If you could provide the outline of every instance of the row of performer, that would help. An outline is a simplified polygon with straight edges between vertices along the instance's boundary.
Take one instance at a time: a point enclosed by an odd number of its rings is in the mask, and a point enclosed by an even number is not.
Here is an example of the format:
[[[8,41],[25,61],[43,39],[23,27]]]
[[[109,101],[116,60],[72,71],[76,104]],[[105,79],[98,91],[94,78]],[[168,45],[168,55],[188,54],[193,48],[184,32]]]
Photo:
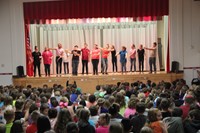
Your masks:
[[[156,58],[157,44],[158,43],[154,42],[151,47],[147,48],[140,44],[138,49],[137,50],[134,44],[131,45],[130,51],[127,51],[127,48],[123,45],[120,52],[116,52],[115,46],[107,44],[102,48],[95,44],[92,50],[89,49],[87,43],[84,43],[84,47],[80,49],[76,44],[73,49],[74,50],[63,49],[61,43],[58,43],[58,47],[54,48],[50,48],[46,47],[42,53],[42,55],[39,51],[37,46],[35,46],[35,50],[32,53],[34,69],[34,76],[36,76],[36,69],[38,69],[38,75],[41,76],[40,66],[42,58],[43,60],[45,71],[45,76],[50,76],[50,68],[52,61],[53,56],[52,51],[55,50],[56,52],[56,56],[55,60],[56,64],[56,74],[58,75],[62,74],[62,63],[64,67],[64,72],[65,74],[69,74],[69,56],[72,55],[72,75],[78,75],[78,71],[79,59],[81,56],[82,64],[82,74],[86,73],[87,75],[88,73],[88,64],[91,60],[93,67],[93,75],[98,75],[98,68],[99,60],[101,57],[102,65],[102,71],[101,69],[102,74],[109,74],[107,73],[108,65],[108,57],[111,53],[112,66],[113,72],[115,71],[117,72],[117,58],[118,54],[120,57],[121,71],[122,73],[126,72],[126,65],[128,57],[130,60],[130,71],[136,71],[136,54],[137,54],[139,65],[139,72],[143,72],[144,70],[144,58],[145,50],[149,50],[150,52],[149,59],[150,73],[152,73],[154,67],[154,72],[156,72]]]

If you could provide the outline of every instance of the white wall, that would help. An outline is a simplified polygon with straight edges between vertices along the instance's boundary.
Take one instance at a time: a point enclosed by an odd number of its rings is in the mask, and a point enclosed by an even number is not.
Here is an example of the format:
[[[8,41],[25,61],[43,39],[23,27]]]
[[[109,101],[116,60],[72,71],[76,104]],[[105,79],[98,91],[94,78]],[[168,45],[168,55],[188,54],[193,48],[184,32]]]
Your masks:
[[[12,82],[12,75],[8,74],[9,73],[13,74],[11,73],[13,72],[12,68],[13,66],[12,61],[13,57],[12,59],[13,54],[12,53],[11,30],[11,26],[10,10],[9,1],[3,0],[4,1],[0,1],[0,19],[1,17],[0,26],[0,47],[1,45],[0,54],[0,74],[1,72],[0,79],[0,84],[6,85],[7,84],[11,84]],[[1,75],[4,74],[6,75]]]
[[[200,14],[200,2],[196,2],[192,0],[169,0],[170,2],[169,10],[170,14],[170,47],[171,54],[170,59],[171,61],[175,60],[180,62],[180,68],[183,69],[183,67],[193,67],[200,66],[200,17],[199,12]],[[0,26],[0,43],[1,47],[0,52],[0,73],[13,73],[13,75],[16,75],[16,68],[18,65],[22,65],[26,68],[25,64],[26,60],[25,57],[24,34],[24,30],[23,7],[23,2],[34,1],[45,1],[43,0],[0,0],[0,19],[1,17]],[[184,76],[188,83],[190,82],[192,78],[196,76],[196,71],[190,70],[184,70]],[[12,80],[11,75],[0,75],[0,84],[6,85],[7,84],[11,84]]]
[[[171,53],[171,61],[174,60],[179,61],[181,69],[185,67],[200,67],[200,14],[199,16],[200,10],[200,1],[188,0],[169,0],[170,2],[170,31],[171,37],[170,41],[171,47],[170,49]],[[196,71],[197,70],[188,69],[184,69],[184,77],[189,85],[191,81],[191,80],[197,76]]]
[[[0,85],[7,85],[12,84],[12,75],[16,75],[16,67],[20,65],[24,66],[24,72],[26,72],[25,68],[26,68],[25,47],[24,40],[25,42],[24,33],[24,28],[23,7],[23,2],[40,1],[48,1],[46,0],[0,0],[0,28],[0,47],[1,45],[0,54]],[[7,73],[11,73],[11,75],[9,74]],[[4,75],[1,74],[6,74]]]

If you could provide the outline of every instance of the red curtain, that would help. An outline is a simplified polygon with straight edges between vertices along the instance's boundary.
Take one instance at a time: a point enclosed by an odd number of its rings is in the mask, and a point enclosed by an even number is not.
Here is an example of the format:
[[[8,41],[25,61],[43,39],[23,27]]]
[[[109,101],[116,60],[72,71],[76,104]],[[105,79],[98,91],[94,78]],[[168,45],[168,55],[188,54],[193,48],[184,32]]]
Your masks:
[[[169,0],[67,0],[63,1],[58,1],[38,2],[34,2],[24,3],[24,16],[25,20],[31,20],[52,19],[58,19],[79,18],[91,18],[106,17],[104,18],[113,17],[131,17],[135,18],[140,17],[147,17],[151,16],[152,18],[156,16],[157,17],[165,15],[168,15]]]
[[[26,71],[28,76],[33,76],[33,64],[32,51],[30,45],[29,28],[30,30],[29,24],[25,24],[25,35],[26,49]]]

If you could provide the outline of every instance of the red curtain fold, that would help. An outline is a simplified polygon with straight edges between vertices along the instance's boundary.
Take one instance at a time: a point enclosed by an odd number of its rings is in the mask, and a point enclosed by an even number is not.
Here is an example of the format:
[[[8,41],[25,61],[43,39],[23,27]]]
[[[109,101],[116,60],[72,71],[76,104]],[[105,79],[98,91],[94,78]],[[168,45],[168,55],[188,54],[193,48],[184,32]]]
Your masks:
[[[146,17],[150,16],[152,17],[159,16],[168,15],[169,0],[66,0],[64,1],[59,1],[37,2],[32,2],[24,3],[24,18],[28,20],[41,19],[58,19],[79,18],[91,18],[106,17],[104,18],[111,17],[134,17],[132,18],[141,17]]]
[[[33,63],[32,52],[30,44],[30,38],[29,34],[30,26],[29,28],[30,25],[29,24],[25,24],[25,36],[26,50],[26,71],[28,76],[33,76]],[[28,21],[25,23],[30,23]]]

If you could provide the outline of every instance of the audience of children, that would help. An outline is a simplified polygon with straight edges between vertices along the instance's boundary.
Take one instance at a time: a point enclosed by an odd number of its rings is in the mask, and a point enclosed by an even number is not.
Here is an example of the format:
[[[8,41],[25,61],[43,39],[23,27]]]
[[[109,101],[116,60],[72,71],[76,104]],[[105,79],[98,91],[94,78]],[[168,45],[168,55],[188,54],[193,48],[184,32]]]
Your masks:
[[[200,80],[198,79],[193,80],[191,87],[187,86],[185,80],[181,79],[172,82],[172,83],[161,81],[160,83],[156,84],[149,80],[145,83],[139,81],[132,83],[121,83],[119,82],[115,85],[97,85],[95,94],[87,94],[82,92],[75,82],[70,85],[68,80],[65,87],[56,84],[51,88],[46,85],[41,88],[36,88],[29,86],[25,87],[19,86],[0,86],[0,133],[132,133],[200,133]]]

